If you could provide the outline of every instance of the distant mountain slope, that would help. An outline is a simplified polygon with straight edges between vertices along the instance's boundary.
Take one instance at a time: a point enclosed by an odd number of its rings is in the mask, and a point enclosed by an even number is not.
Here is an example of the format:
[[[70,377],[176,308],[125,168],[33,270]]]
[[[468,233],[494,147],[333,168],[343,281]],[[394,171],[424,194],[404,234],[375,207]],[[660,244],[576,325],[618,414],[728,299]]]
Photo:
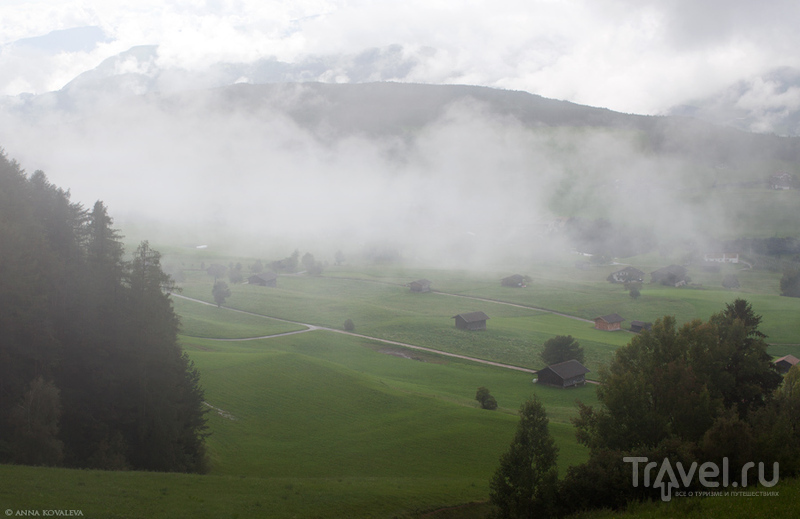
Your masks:
[[[686,117],[633,115],[546,98],[525,92],[501,90],[484,87],[460,85],[433,85],[397,83],[327,84],[319,83],[296,83],[292,84],[233,85],[200,94],[209,105],[230,110],[238,109],[253,112],[266,107],[287,114],[303,127],[323,128],[338,135],[399,135],[425,127],[442,117],[448,108],[458,103],[475,103],[488,115],[515,121],[528,128],[547,127],[590,128],[637,133],[642,151],[658,154],[678,155],[718,169],[749,170],[748,176],[761,167],[766,179],[771,173],[767,162],[779,169],[778,163],[800,163],[800,139],[751,133]],[[197,94],[183,93],[157,97],[162,103],[177,104],[176,100]]]
[[[614,222],[615,252],[641,241],[665,251],[685,243],[746,237],[795,236],[798,228],[797,190],[766,190],[768,178],[778,173],[800,176],[800,138],[751,133],[687,117],[633,115],[546,98],[525,92],[461,85],[433,85],[395,82],[334,83],[300,82],[225,85],[209,88],[198,82],[194,88],[160,89],[165,77],[153,48],[141,47],[108,61],[54,93],[14,100],[0,119],[0,145],[35,167],[64,177],[82,198],[102,197],[109,205],[129,211],[131,221],[145,217],[198,229],[202,236],[234,228],[258,242],[274,239],[324,241],[331,247],[342,247],[341,243],[386,244],[428,258],[448,258],[455,262],[478,264],[485,258],[546,254],[561,248],[558,223],[569,217]]]
[[[710,97],[687,102],[668,111],[668,115],[681,115],[694,117],[718,124],[753,132],[770,133],[787,136],[800,136],[800,70],[786,67],[773,70],[766,74],[740,81]]]

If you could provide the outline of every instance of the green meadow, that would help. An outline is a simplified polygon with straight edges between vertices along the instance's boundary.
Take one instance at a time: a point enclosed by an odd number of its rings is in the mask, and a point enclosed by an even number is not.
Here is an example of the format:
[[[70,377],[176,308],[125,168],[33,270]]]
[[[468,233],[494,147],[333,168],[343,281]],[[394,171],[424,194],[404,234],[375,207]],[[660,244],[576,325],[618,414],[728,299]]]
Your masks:
[[[513,271],[484,273],[384,267],[330,267],[323,276],[281,275],[277,289],[230,283],[232,294],[220,309],[211,303],[212,280],[204,271],[187,270],[181,296],[172,299],[182,324],[181,343],[200,372],[208,409],[210,474],[198,475],[111,472],[0,466],[0,507],[9,510],[79,509],[87,517],[149,518],[156,517],[408,517],[488,499],[488,483],[517,426],[516,411],[525,399],[535,394],[544,402],[559,451],[559,472],[586,459],[589,452],[576,442],[570,419],[576,415],[576,400],[596,404],[595,385],[565,390],[535,385],[532,374],[381,342],[387,340],[534,369],[544,367],[538,357],[544,341],[556,335],[572,334],[584,346],[590,379],[632,335],[629,331],[604,332],[593,329],[592,317],[617,312],[628,320],[652,321],[668,313],[682,322],[710,316],[736,297],[745,297],[764,318],[763,324],[775,354],[798,353],[800,338],[800,300],[779,297],[774,290],[777,274],[736,270],[743,287],[734,293],[721,288],[717,282],[730,266],[717,273],[690,271],[696,286],[677,289],[645,284],[640,298],[633,300],[621,286],[605,282],[606,275],[620,267],[597,267],[584,271],[562,265],[546,265],[526,273],[532,280],[525,289],[500,287],[499,279]],[[455,329],[452,316],[478,310],[490,315],[487,331],[471,332]],[[496,411],[481,410],[474,398],[478,386],[487,386],[500,405]],[[414,294],[404,284],[421,277],[433,281],[434,293]],[[635,265],[648,272],[656,268],[661,258],[640,258]],[[344,320],[353,319],[357,336],[342,332]]]

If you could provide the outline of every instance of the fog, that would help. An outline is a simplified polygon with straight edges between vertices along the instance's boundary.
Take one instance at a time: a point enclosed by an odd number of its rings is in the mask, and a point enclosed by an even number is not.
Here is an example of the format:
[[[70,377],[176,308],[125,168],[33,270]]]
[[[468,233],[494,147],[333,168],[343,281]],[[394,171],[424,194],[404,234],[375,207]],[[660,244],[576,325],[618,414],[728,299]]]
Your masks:
[[[450,104],[440,117],[420,128],[369,134],[345,131],[334,121],[300,124],[281,108],[292,100],[230,107],[209,94],[199,92],[177,98],[139,97],[79,115],[47,110],[37,117],[4,117],[0,125],[0,145],[30,173],[41,168],[53,183],[71,191],[72,200],[90,208],[95,200],[104,200],[122,233],[187,247],[202,245],[232,252],[283,257],[296,248],[330,261],[337,249],[352,257],[371,248],[397,249],[406,260],[423,264],[474,268],[506,262],[519,263],[547,259],[572,247],[558,231],[558,217],[603,218],[653,234],[662,244],[701,238],[723,226],[722,210],[688,201],[685,193],[697,185],[696,165],[644,151],[639,134],[624,130],[526,127],[512,116],[499,116],[477,101],[463,100]]]

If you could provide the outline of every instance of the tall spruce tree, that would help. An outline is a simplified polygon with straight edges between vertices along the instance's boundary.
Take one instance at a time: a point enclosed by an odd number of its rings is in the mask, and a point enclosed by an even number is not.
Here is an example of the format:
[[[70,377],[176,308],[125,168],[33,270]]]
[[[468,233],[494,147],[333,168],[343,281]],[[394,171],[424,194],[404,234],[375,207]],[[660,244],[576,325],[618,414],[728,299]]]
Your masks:
[[[29,176],[0,150],[0,365],[0,462],[57,463],[78,467],[123,468],[170,471],[204,471],[205,411],[198,373],[177,342],[178,323],[169,294],[176,286],[160,267],[160,254],[144,242],[128,262],[123,261],[124,248],[103,203],[97,202],[90,212],[71,202],[69,192],[52,185],[41,170]]]
[[[517,431],[508,451],[502,455],[499,466],[490,483],[490,500],[498,509],[500,518],[507,519],[542,517],[549,517],[555,512],[555,498],[557,486],[557,448],[549,432],[547,415],[541,401],[535,396],[522,404],[519,412],[520,420]]]

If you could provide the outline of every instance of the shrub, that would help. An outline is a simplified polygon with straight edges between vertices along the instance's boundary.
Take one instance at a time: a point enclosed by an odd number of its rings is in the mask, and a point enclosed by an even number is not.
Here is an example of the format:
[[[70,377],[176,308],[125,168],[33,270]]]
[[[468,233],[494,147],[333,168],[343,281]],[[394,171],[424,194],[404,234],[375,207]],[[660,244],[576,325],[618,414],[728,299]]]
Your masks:
[[[492,396],[487,388],[482,386],[478,388],[475,399],[480,403],[482,408],[490,410],[495,410],[498,406],[496,399]]]

